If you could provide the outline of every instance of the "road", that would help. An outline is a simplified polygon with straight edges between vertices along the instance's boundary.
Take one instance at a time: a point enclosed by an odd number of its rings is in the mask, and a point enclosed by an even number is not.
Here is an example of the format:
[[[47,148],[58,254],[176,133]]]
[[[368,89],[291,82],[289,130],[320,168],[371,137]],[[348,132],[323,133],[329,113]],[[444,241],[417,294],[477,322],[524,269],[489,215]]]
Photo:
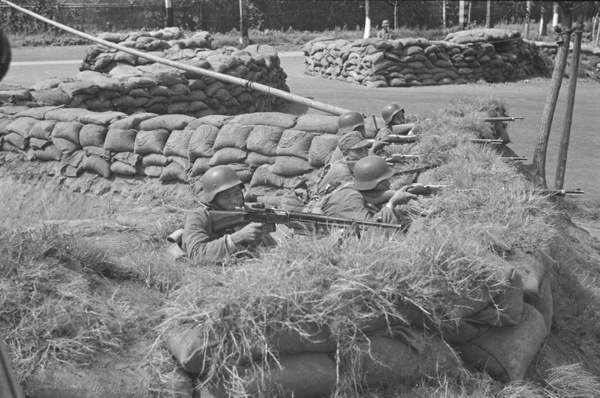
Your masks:
[[[549,85],[549,79],[536,78],[515,83],[495,84],[480,83],[463,85],[373,89],[338,81],[324,79],[305,75],[302,53],[281,53],[281,64],[288,76],[287,82],[292,93],[325,103],[370,114],[378,114],[387,103],[396,102],[405,108],[408,114],[416,114],[426,117],[438,111],[454,99],[465,96],[486,98],[495,97],[504,101],[510,115],[525,117],[522,121],[510,123],[509,132],[515,152],[531,161],[539,133],[541,118]],[[600,199],[600,101],[600,83],[584,80],[578,83],[564,188],[582,188],[586,193],[583,197],[587,199]],[[35,83],[51,77],[73,76],[77,74],[79,61],[83,60],[87,46],[69,46],[71,47],[13,48],[13,64],[2,84],[3,89],[18,87],[29,87]],[[567,80],[562,87],[548,147],[547,162],[547,179],[549,187],[553,187],[561,133],[566,108]],[[295,104],[289,110],[295,113],[321,113]]]

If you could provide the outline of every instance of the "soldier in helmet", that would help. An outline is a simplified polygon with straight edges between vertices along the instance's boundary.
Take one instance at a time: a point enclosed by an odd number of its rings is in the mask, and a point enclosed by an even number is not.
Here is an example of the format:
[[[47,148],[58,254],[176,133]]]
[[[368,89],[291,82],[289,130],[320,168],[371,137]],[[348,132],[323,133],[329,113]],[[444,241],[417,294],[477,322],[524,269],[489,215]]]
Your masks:
[[[261,223],[251,223],[231,229],[222,230],[213,222],[209,210],[231,210],[244,206],[243,190],[244,186],[233,169],[228,166],[215,166],[204,174],[202,182],[205,202],[187,217],[183,234],[183,248],[186,252],[189,260],[198,265],[210,262],[221,261],[233,254],[253,249],[261,245],[266,246],[272,246],[276,243]]]
[[[392,33],[390,29],[390,24],[389,20],[383,20],[382,23],[382,29],[378,31],[377,36],[377,38],[387,40],[391,40],[392,38]]]
[[[413,130],[414,124],[406,124],[405,110],[395,103],[390,103],[383,108],[381,114],[386,126],[379,130],[377,134],[377,139],[385,141],[385,137],[391,134],[406,135],[414,135]]]
[[[385,223],[400,223],[396,210],[396,206],[408,203],[412,198],[416,200],[417,196],[408,192],[406,187],[396,191],[383,207],[379,210],[369,203],[367,197],[372,192],[390,190],[390,179],[394,173],[383,158],[376,156],[368,156],[355,163],[354,170],[354,183],[350,186],[342,186],[319,201],[319,208],[325,215],[359,220],[378,221]]]
[[[340,137],[349,132],[354,131],[359,132],[364,139],[366,133],[364,120],[362,115],[357,112],[348,112],[341,115],[338,120],[338,130],[337,135]],[[333,164],[338,161],[343,160],[344,156],[338,145],[338,147],[334,150],[328,163]],[[384,147],[388,143],[375,141],[370,148],[368,155],[373,155]]]

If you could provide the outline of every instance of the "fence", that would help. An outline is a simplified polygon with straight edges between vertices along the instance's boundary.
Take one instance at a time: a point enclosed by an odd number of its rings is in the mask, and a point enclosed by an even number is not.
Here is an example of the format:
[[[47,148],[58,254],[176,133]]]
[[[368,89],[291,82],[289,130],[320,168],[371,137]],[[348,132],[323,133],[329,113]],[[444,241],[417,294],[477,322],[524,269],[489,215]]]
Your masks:
[[[137,30],[143,29],[152,30],[164,27],[166,14],[164,0],[13,0],[16,4],[28,8],[56,21],[86,31]],[[323,31],[338,28],[363,29],[365,21],[365,1],[359,0],[246,0],[249,23],[251,28],[285,30],[291,28],[302,31]],[[173,0],[174,25],[190,30],[204,30],[212,32],[227,32],[239,27],[239,0]],[[398,0],[398,26],[427,29],[443,27],[442,1],[410,1]],[[12,33],[16,32],[33,33],[50,29],[42,23],[11,9],[5,5],[0,5],[0,22],[5,30]],[[526,1],[492,1],[492,24],[504,21],[511,23],[521,23],[526,17]],[[373,27],[377,27],[383,19],[389,19],[394,26],[394,9],[386,0],[370,0],[370,13]],[[469,1],[466,7],[467,19],[472,24],[483,25],[486,19],[487,1]],[[446,9],[447,27],[458,25],[459,0],[448,0]],[[578,9],[591,19],[598,7],[598,2],[588,2],[587,6]],[[536,1],[530,17],[539,21],[542,2]],[[552,2],[544,2],[549,13],[547,20],[551,19]]]

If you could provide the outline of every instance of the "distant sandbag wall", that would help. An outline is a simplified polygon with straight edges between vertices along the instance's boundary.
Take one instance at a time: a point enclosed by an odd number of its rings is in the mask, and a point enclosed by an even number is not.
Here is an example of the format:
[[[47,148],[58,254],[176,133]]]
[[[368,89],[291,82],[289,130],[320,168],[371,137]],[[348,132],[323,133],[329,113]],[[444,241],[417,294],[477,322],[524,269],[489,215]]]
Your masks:
[[[195,180],[211,167],[223,164],[232,166],[242,181],[254,187],[291,188],[302,179],[308,179],[316,170],[324,165],[337,145],[337,116],[319,115],[298,116],[275,112],[246,114],[235,116],[211,115],[200,118],[184,115],[161,115],[145,112],[129,115],[116,111],[94,112],[88,110],[51,107],[28,107],[0,106],[0,150],[21,153],[30,160],[60,162],[60,174],[75,178],[85,171],[110,179],[113,175],[130,177],[139,176],[157,178],[163,182],[177,181],[187,183]]]
[[[370,87],[396,87],[462,84],[482,79],[488,82],[499,82],[515,80],[538,74],[546,74],[546,66],[539,56],[535,45],[522,40],[515,34],[495,35],[483,40],[473,39],[471,43],[464,39],[450,37],[443,41],[432,41],[422,38],[406,38],[397,40],[363,39],[352,42],[340,39],[318,38],[304,45],[306,70],[308,74],[359,84]]]
[[[62,105],[72,108],[82,108],[94,111],[117,111],[131,114],[141,111],[159,114],[183,114],[198,117],[214,114],[231,115],[246,113],[275,111],[280,109],[284,100],[243,86],[222,82],[213,78],[163,65],[129,54],[102,46],[95,46],[90,48],[84,61],[79,68],[83,70],[74,78],[49,79],[36,84],[28,90],[0,92],[0,99],[15,105],[57,106]],[[272,46],[252,45],[243,50],[231,47],[212,50],[199,46],[206,41],[203,36],[196,35],[191,38],[175,40],[169,42],[146,36],[138,36],[136,42],[128,36],[111,35],[111,41],[124,40],[121,44],[141,50],[167,48],[160,51],[148,51],[154,55],[213,71],[259,83],[289,92],[286,82],[287,76],[280,66],[277,52]]]

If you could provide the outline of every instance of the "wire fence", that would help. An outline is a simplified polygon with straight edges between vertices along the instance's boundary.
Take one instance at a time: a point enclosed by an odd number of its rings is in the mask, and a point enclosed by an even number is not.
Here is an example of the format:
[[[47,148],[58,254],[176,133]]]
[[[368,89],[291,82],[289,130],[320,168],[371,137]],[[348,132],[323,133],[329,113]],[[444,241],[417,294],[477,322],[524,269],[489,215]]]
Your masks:
[[[17,4],[56,21],[84,31],[139,30],[143,29],[152,30],[165,27],[166,12],[164,0],[12,0]],[[249,27],[261,30],[268,29],[279,30],[320,31],[338,29],[363,29],[365,22],[365,0],[246,0],[246,12]],[[226,32],[239,28],[239,0],[172,0],[175,26],[190,30],[206,30],[212,32]],[[393,0],[370,0],[370,13],[373,27],[377,28],[384,19],[390,20],[392,26],[426,29],[441,28],[443,23],[443,1],[396,1],[397,7],[394,14]],[[7,32],[37,33],[51,28],[2,4],[0,8],[0,23]],[[500,22],[519,23],[525,20],[527,12],[526,1],[492,1],[492,25]],[[487,1],[466,1],[465,21],[472,26],[485,24],[487,11]],[[448,28],[459,24],[459,0],[447,0],[446,5],[446,20]],[[551,19],[552,2],[535,1],[530,18],[538,21],[544,4],[547,15],[546,21]],[[590,18],[598,11],[600,1],[590,1],[578,11]]]

